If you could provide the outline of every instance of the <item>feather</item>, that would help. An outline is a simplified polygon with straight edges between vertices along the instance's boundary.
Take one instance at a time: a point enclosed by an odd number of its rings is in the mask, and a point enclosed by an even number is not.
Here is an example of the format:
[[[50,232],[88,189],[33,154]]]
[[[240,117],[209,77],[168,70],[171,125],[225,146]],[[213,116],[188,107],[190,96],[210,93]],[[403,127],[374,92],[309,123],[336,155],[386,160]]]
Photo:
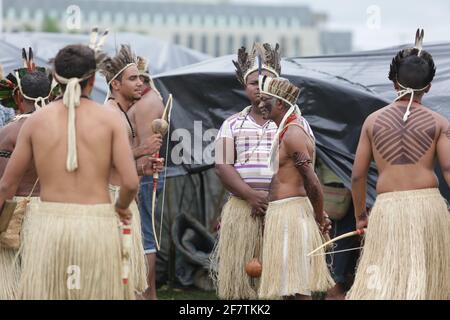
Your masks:
[[[36,66],[34,60],[34,56],[33,51],[31,47],[29,47],[29,57],[28,55],[29,63],[29,71],[33,72],[34,71],[36,70]]]
[[[25,68],[27,68],[28,63],[26,62],[28,61],[27,56],[26,49],[24,48],[22,48],[22,52],[23,66]]]
[[[95,50],[97,40],[98,32],[98,28],[96,27],[94,27],[91,32],[89,44],[89,47],[94,50]]]

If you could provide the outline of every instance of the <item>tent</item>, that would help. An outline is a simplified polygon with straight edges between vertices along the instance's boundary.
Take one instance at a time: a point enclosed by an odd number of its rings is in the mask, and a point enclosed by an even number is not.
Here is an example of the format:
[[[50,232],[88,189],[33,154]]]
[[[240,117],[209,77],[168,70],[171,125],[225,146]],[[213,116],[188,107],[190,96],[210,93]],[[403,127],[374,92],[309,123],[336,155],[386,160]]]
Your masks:
[[[226,200],[227,194],[212,169],[214,165],[212,146],[219,127],[227,117],[242,110],[248,103],[244,91],[236,79],[232,62],[236,57],[232,55],[208,60],[157,75],[154,81],[166,99],[169,93],[174,94],[174,105],[171,120],[169,163],[168,175],[173,178],[167,180],[164,220],[162,224],[163,235],[162,249],[158,255],[157,274],[159,282],[167,280],[172,284],[176,280],[184,285],[194,284],[194,271],[202,269],[192,264],[187,254],[176,254],[174,243],[180,235],[171,234],[171,227],[180,215],[190,216],[200,222],[209,232],[214,233],[222,205]],[[282,59],[282,75],[303,89],[299,101],[299,105],[305,118],[309,121],[317,139],[318,157],[340,177],[346,186],[350,187],[351,170],[362,125],[368,115],[391,102],[395,97],[393,86],[387,77],[391,60],[400,47],[342,55]],[[437,72],[431,91],[425,97],[422,103],[450,119],[450,109],[445,108],[446,101],[450,101],[450,59],[448,55],[450,44],[434,44],[425,47],[433,56],[437,66]],[[374,203],[377,172],[373,164],[368,177],[368,203]],[[441,193],[450,201],[449,189],[438,170]]]
[[[363,121],[368,115],[391,102],[395,97],[395,92],[391,83],[387,77],[391,60],[399,48],[332,56],[284,59],[282,63],[282,75],[303,89],[298,103],[303,114],[311,125],[317,139],[318,155],[343,181],[346,186],[350,187],[351,169]],[[218,129],[225,118],[241,110],[247,103],[243,90],[235,78],[232,61],[235,57],[231,55],[205,61],[156,76],[155,81],[165,97],[170,92],[174,94],[174,111],[172,117],[172,126],[175,130],[171,131],[172,161],[179,151],[184,151],[181,167],[179,161],[171,165],[171,176],[195,173],[213,167],[213,159],[208,151],[214,138],[211,129]],[[450,110],[445,108],[445,103],[450,97],[447,89],[450,84],[450,58],[448,54],[450,44],[436,44],[424,48],[433,54],[437,67],[437,73],[430,93],[425,96],[424,104],[450,119]],[[373,165],[369,177],[369,200],[373,201],[375,195],[376,171]],[[446,183],[441,183],[441,192],[450,200],[449,190]],[[181,132],[179,128],[189,131],[191,139],[180,140],[187,132]]]
[[[208,59],[208,55],[152,37],[139,34],[125,32],[127,33],[110,33],[103,49],[110,55],[115,55],[115,48],[122,44],[130,44],[133,50],[139,55],[146,57],[149,62],[149,66],[151,74],[157,74]],[[89,44],[89,35],[77,34],[50,33],[30,32],[23,32],[21,33],[0,33],[0,63],[4,66],[6,74],[17,68],[21,65],[21,51],[22,47],[32,47],[39,65],[47,65],[48,60],[55,57],[58,51],[65,46],[71,44]],[[104,78],[98,74],[93,97],[96,100],[102,102],[106,96],[107,88]]]

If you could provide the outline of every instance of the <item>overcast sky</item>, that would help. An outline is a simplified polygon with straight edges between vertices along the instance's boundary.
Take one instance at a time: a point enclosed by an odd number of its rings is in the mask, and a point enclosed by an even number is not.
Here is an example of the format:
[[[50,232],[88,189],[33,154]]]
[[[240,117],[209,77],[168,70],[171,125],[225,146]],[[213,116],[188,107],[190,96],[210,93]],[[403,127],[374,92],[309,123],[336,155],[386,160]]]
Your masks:
[[[231,0],[237,3],[250,3],[254,4],[263,3],[274,5],[279,5],[283,3],[293,5],[304,4],[310,6],[313,10],[328,13],[329,21],[326,26],[329,30],[353,30],[353,44],[355,50],[361,50],[376,49],[413,42],[416,29],[422,26],[425,30],[425,42],[445,41],[450,43],[450,0],[423,0],[419,1],[413,0],[295,0],[249,0],[245,1]]]

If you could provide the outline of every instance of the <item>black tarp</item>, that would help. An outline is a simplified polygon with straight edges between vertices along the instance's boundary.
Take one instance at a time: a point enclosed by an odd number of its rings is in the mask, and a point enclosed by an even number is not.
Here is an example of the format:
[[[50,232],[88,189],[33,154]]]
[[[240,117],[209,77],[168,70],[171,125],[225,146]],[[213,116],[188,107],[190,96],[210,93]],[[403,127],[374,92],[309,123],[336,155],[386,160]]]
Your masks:
[[[387,77],[391,60],[399,48],[391,48],[383,50],[332,56],[284,59],[282,63],[282,75],[303,89],[298,102],[303,114],[310,124],[317,138],[318,155],[343,181],[346,186],[350,187],[351,170],[362,124],[368,115],[391,102],[395,97],[393,86]],[[209,157],[214,138],[211,131],[219,128],[225,118],[243,109],[248,103],[244,91],[236,79],[232,62],[236,57],[232,55],[209,60],[168,72],[155,77],[155,82],[165,97],[170,93],[174,93],[174,106],[172,115],[171,142],[172,155],[169,159],[169,175],[173,176],[196,173],[213,167],[213,158]],[[450,86],[450,44],[437,44],[424,47],[434,56],[437,67],[437,73],[430,93],[425,96],[422,103],[450,119],[450,110],[446,108],[446,102],[450,100],[450,94],[448,90]],[[375,199],[376,170],[373,165],[369,174],[369,202]],[[184,147],[184,159],[182,164],[170,162]],[[441,192],[450,200],[448,187],[441,179]]]

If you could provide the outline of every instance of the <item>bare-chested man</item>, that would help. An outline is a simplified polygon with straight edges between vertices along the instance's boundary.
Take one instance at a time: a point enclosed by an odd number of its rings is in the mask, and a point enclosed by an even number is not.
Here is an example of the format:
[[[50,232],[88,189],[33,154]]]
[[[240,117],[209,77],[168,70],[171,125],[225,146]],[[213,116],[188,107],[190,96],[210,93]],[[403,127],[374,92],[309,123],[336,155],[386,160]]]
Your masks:
[[[138,66],[139,76],[142,83],[142,95],[128,112],[131,123],[136,129],[136,145],[141,145],[141,142],[147,141],[153,137],[157,137],[159,141],[160,134],[154,135],[151,124],[155,119],[163,117],[164,107],[161,96],[153,84],[147,65],[146,59],[142,57],[138,57]],[[158,236],[153,234],[153,224],[156,223],[152,218],[152,202],[153,180],[152,175],[145,175],[141,178],[139,194],[139,210],[141,217],[144,251],[146,257],[148,270],[147,282],[148,286],[147,290],[143,294],[143,298],[151,300],[157,299],[156,290],[156,253],[157,251],[155,237]],[[157,195],[161,192],[163,184],[164,177],[160,175],[158,182]]]
[[[26,119],[36,110],[35,101],[40,98],[44,98],[48,96],[51,83],[46,73],[42,71],[29,69],[32,72],[26,72],[20,79],[21,85],[11,89],[19,115],[14,120],[4,127],[0,129],[0,177],[2,176],[11,155],[16,145],[19,132]],[[0,300],[16,298],[18,282],[20,273],[18,266],[15,262],[15,257],[17,253],[16,247],[7,241],[3,244],[3,239],[0,239]],[[34,201],[39,195],[39,187],[36,170],[32,161],[30,161],[29,166],[26,170],[16,192],[14,199],[16,201],[23,201],[26,197],[30,197]],[[18,206],[17,210],[21,210]]]
[[[400,97],[395,102],[370,115],[364,122],[353,168],[352,179],[352,188],[357,228],[368,228],[363,253],[358,268],[354,284],[346,298],[355,299],[450,299],[450,216],[445,202],[438,189],[438,181],[434,171],[435,159],[439,160],[446,181],[450,186],[450,128],[448,119],[426,108],[422,103],[422,98],[430,89],[435,73],[435,66],[431,55],[421,48],[420,34],[415,48],[401,50],[393,59],[389,75]],[[369,165],[374,158],[379,174],[376,188],[378,196],[369,216],[366,210],[366,182]]]
[[[274,173],[269,193],[269,204],[265,219],[262,274],[259,294],[261,298],[310,299],[312,291],[325,291],[334,285],[323,255],[307,257],[308,253],[322,244],[321,230],[324,234],[329,232],[330,221],[323,210],[323,197],[320,183],[314,171],[315,149],[315,142],[312,131],[305,119],[301,117],[300,112],[296,104],[300,90],[286,79],[261,76],[259,81],[261,96],[261,102],[259,106],[264,118],[273,120],[279,128],[272,146],[270,158],[270,166]]]
[[[148,158],[159,150],[162,142],[161,135],[143,134],[148,127],[151,131],[151,123],[146,123],[147,128],[143,128],[144,123],[139,122],[139,128],[131,120],[131,116],[128,114],[133,107],[134,102],[141,98],[143,86],[137,64],[137,58],[128,45],[122,45],[119,51],[115,57],[105,59],[100,68],[101,73],[104,75],[108,83],[110,92],[106,106],[122,117],[124,125],[128,128],[129,139],[136,161],[137,171],[140,176],[153,175],[154,170],[161,171],[162,167],[162,161],[158,159]],[[137,231],[133,233],[134,249],[132,253],[132,272],[134,276],[135,286],[138,293],[145,293],[148,287],[147,278],[148,273],[147,269],[142,238],[140,213],[136,201],[132,202],[131,209],[133,213],[133,228]],[[112,170],[110,181],[111,196],[113,200],[117,196],[120,180],[115,170]],[[140,140],[138,140],[137,130],[140,130]]]
[[[121,254],[118,215],[123,224],[130,224],[131,214],[128,208],[137,191],[139,181],[125,129],[121,119],[116,113],[97,104],[89,99],[95,81],[96,55],[89,47],[81,45],[70,45],[59,51],[54,61],[54,77],[61,85],[64,96],[33,114],[22,126],[15,149],[0,182],[0,205],[14,196],[22,178],[32,160],[35,164],[41,186],[40,195],[41,201],[30,205],[28,216],[23,227],[22,260],[22,272],[19,287],[19,299],[120,299],[127,298],[122,282]],[[112,206],[108,190],[110,172],[113,165],[119,175],[121,189],[117,202]]]

